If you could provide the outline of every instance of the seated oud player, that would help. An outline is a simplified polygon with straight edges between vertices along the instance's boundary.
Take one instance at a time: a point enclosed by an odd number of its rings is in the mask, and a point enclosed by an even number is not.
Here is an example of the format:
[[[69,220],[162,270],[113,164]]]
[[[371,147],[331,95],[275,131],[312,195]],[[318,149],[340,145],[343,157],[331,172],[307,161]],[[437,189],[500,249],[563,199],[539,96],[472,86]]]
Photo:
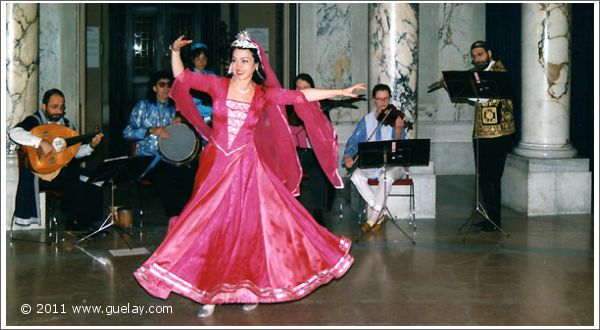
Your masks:
[[[38,211],[39,200],[38,202],[39,191],[50,190],[62,193],[61,204],[61,209],[67,216],[66,228],[87,230],[93,222],[100,219],[102,215],[102,206],[101,191],[83,183],[79,180],[80,172],[80,158],[90,155],[103,138],[103,133],[96,134],[89,143],[81,145],[73,159],[59,169],[58,175],[48,181],[35,175],[25,158],[23,150],[29,147],[37,149],[39,154],[44,156],[65,151],[60,147],[65,145],[64,139],[59,139],[53,143],[45,140],[31,132],[37,126],[51,124],[64,125],[74,130],[74,125],[65,117],[65,98],[63,92],[58,89],[50,89],[43,94],[41,109],[27,117],[10,130],[9,138],[20,146],[19,178],[15,203],[15,223],[24,226],[40,222]]]

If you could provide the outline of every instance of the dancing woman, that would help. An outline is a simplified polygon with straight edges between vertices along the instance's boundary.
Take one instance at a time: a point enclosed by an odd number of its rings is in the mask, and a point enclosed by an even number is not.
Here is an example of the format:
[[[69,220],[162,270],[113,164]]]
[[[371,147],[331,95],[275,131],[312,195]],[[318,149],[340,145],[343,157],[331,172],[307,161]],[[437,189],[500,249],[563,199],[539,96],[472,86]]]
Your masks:
[[[300,91],[282,89],[271,69],[260,44],[242,30],[232,44],[231,63],[228,77],[196,74],[184,69],[180,56],[172,56],[173,73],[177,77],[170,94],[181,112],[209,142],[203,151],[192,197],[177,218],[173,218],[165,239],[153,254],[134,274],[139,283],[152,295],[164,299],[173,291],[204,305],[197,314],[199,318],[211,316],[217,303],[242,303],[244,310],[252,310],[259,303],[285,302],[300,299],[324,284],[345,274],[354,260],[349,253],[351,242],[348,238],[336,236],[318,224],[293,196],[298,193],[301,176],[301,170],[285,116],[284,104],[294,104],[299,115],[304,121],[315,150],[328,177],[337,188],[343,186],[337,170],[337,141],[331,124],[318,116],[323,114],[309,102],[337,96],[358,97],[354,92],[367,89],[361,84],[339,90],[307,89]],[[207,92],[213,99],[213,127],[209,128],[198,113],[189,92],[191,88]],[[174,53],[192,41],[181,38],[176,39],[171,48]]]

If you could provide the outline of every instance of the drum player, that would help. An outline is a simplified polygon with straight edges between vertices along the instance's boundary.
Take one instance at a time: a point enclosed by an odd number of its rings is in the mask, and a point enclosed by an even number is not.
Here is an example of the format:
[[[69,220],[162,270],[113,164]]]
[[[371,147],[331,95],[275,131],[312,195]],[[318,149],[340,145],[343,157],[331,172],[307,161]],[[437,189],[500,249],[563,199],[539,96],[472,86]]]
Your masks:
[[[167,129],[170,125],[181,123],[182,119],[176,112],[173,101],[169,97],[172,81],[172,74],[165,71],[157,71],[150,79],[148,83],[147,99],[139,101],[133,108],[128,122],[123,132],[124,138],[136,145],[133,152],[136,157],[151,157],[154,158],[142,177],[151,181],[154,188],[163,203],[166,216],[170,218],[179,214],[191,195],[193,187],[195,173],[197,169],[197,156],[184,163],[174,163],[162,155],[159,149],[159,139],[170,138]]]

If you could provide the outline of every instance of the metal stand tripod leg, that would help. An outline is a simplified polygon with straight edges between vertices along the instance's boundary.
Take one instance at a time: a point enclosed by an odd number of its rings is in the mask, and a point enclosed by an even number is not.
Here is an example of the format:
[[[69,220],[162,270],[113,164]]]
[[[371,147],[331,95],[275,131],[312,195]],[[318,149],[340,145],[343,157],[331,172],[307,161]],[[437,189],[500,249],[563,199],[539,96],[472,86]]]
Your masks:
[[[108,212],[110,213],[98,229],[84,237],[78,240],[77,243],[78,244],[100,232],[114,225],[114,220],[113,222],[114,214],[114,209]],[[121,233],[121,228],[115,227],[116,228],[118,233],[121,238],[125,243],[129,249],[132,249],[132,247],[127,241],[124,237],[122,231]]]
[[[414,228],[414,222],[412,226],[413,226],[412,237],[402,228],[397,224],[397,220],[392,214],[387,205],[388,198],[389,193],[387,187],[387,174],[388,170],[387,165],[387,153],[384,153],[384,198],[383,207],[378,219],[377,218],[376,224],[384,220],[387,215],[391,219],[393,224],[397,228],[414,244],[416,244],[414,237],[415,233]]]
[[[412,231],[412,235],[409,235],[403,228],[398,225],[397,221],[399,221],[399,219],[395,218],[387,206],[386,205],[382,212],[383,217],[380,215],[381,218],[385,218],[385,213],[388,213],[387,214],[391,220],[394,226],[400,230],[413,244],[416,244],[415,237],[415,229],[414,224],[411,224]],[[378,222],[380,221],[378,218]]]
[[[113,216],[112,212],[109,212],[109,214],[107,217],[97,230],[78,240],[77,243],[78,244],[83,241],[96,234],[108,228],[113,225],[113,221],[112,220]]]
[[[113,180],[111,180],[111,206],[109,209],[109,213],[108,215],[98,229],[82,238],[78,240],[76,244],[80,243],[92,236],[114,225],[117,217],[117,210],[115,206],[115,194],[116,186]],[[132,249],[131,245],[127,241],[123,236],[123,234],[120,230],[121,228],[116,227],[121,238],[130,249]]]
[[[477,213],[479,213],[497,229],[502,232],[506,237],[510,235],[507,233],[493,221],[489,217],[485,209],[481,203],[479,195],[480,194],[479,183],[479,154],[480,156],[479,147],[479,137],[476,142],[476,174],[475,178],[476,182],[476,205],[471,214],[469,218],[458,228],[459,233],[468,222],[469,226],[467,231],[463,237],[462,241],[465,242],[467,237],[471,231]]]
[[[388,154],[384,153],[384,165],[383,169],[384,173],[383,177],[384,183],[384,196],[383,207],[371,230],[367,231],[365,234],[371,231],[374,226],[378,224],[384,225],[385,220],[386,216],[389,217],[396,228],[397,228],[414,244],[416,244],[415,239],[415,227],[414,222],[411,224],[412,228],[412,237],[402,228],[397,224],[398,219],[393,216],[387,205],[388,196],[387,183],[387,155]]]

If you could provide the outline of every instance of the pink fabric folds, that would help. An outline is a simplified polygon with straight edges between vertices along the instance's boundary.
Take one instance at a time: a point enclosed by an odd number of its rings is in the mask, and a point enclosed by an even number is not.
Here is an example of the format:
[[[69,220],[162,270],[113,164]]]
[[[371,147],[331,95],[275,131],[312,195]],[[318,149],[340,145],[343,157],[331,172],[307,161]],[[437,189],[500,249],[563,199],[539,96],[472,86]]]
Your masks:
[[[337,137],[333,127],[321,110],[318,102],[308,102],[302,93],[300,93],[301,102],[293,102],[295,110],[299,117],[304,121],[307,132],[316,156],[327,177],[336,188],[343,188],[343,183],[338,171],[338,146]],[[265,54],[262,45],[253,39],[252,41],[259,46],[259,55],[266,75],[266,79],[264,83],[268,97],[275,100],[276,104],[291,104],[287,103],[277,102],[281,85],[273,71]],[[272,139],[267,134],[263,135],[256,137],[263,141],[269,141]],[[286,118],[285,109],[279,107],[278,112],[282,118]],[[287,120],[285,120],[287,130],[289,133],[289,126],[287,126]],[[294,149],[293,153],[296,154]]]
[[[314,145],[328,140],[320,150],[325,165],[337,161],[337,152],[323,155],[337,147],[333,130],[322,126],[330,122],[319,118],[320,110],[315,113],[301,92],[281,89],[264,55],[262,46],[259,50],[267,76],[264,86],[256,86],[251,103],[243,108],[247,116],[235,123],[236,135],[228,142],[229,132],[227,93],[231,79],[198,74],[186,70],[177,77],[170,94],[176,102],[177,108],[209,142],[202,151],[193,194],[179,216],[171,220],[168,232],[162,243],[134,274],[141,286],[153,296],[166,299],[172,291],[203,304],[238,303],[266,303],[290,301],[300,299],[324,284],[345,274],[354,262],[350,253],[351,241],[344,237],[338,237],[319,225],[295,198],[301,177],[301,170],[290,131],[281,105],[290,104],[301,105],[305,123],[311,121],[309,135]],[[213,100],[213,125],[210,129],[203,121],[189,93],[190,88],[209,93]],[[331,175],[333,167],[328,167]]]
[[[347,238],[336,236],[317,223],[292,194],[290,182],[282,181],[277,171],[285,172],[291,166],[283,164],[272,167],[265,159],[265,154],[259,150],[255,131],[260,127],[271,128],[280,121],[279,112],[272,111],[273,117],[264,114],[278,102],[291,103],[302,101],[303,93],[276,89],[277,100],[273,100],[258,87],[249,106],[247,116],[231,145],[228,145],[228,126],[226,101],[229,79],[205,75],[197,75],[185,70],[176,80],[172,92],[179,110],[193,123],[192,117],[199,116],[194,104],[187,101],[189,87],[210,93],[213,99],[213,125],[208,144],[202,152],[193,195],[177,218],[172,220],[165,239],[149,258],[134,274],[138,282],[152,295],[165,299],[172,291],[204,304],[235,303],[265,303],[289,301],[302,298],[322,285],[345,274],[354,261],[349,252],[352,243]],[[278,144],[272,138],[267,141],[276,153]],[[284,119],[285,131],[291,137]],[[291,139],[286,142],[293,147]]]

